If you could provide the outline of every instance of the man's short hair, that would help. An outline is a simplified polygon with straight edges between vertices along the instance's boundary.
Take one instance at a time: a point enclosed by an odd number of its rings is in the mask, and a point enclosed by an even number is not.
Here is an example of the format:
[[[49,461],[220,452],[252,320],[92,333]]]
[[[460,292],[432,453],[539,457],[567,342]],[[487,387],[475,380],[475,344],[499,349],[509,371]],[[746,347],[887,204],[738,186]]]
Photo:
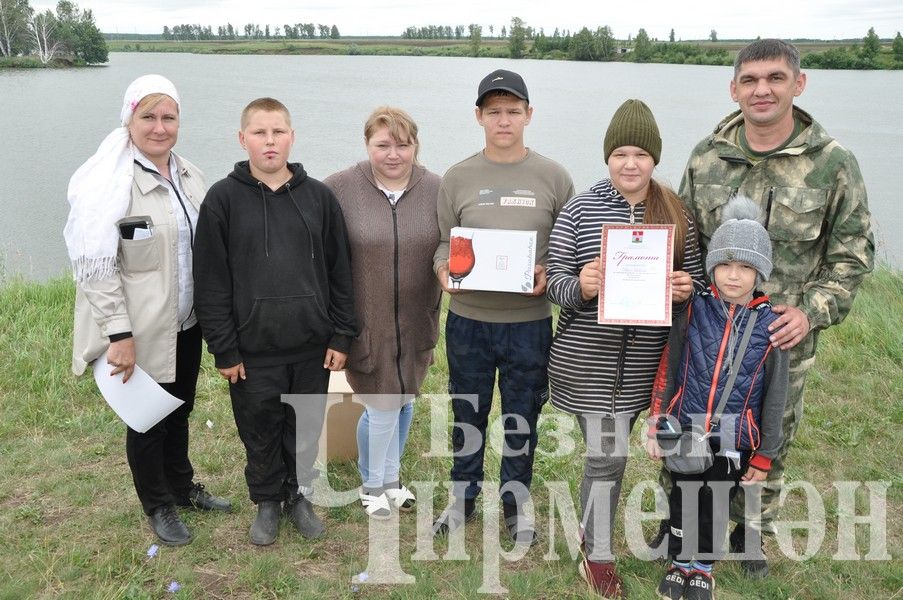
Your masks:
[[[742,65],[748,62],[760,61],[778,58],[784,59],[795,75],[800,73],[800,52],[794,45],[779,39],[768,38],[755,41],[739,51],[734,61],[734,78],[738,75]]]
[[[289,126],[291,126],[291,117],[289,112],[285,105],[276,99],[269,97],[261,97],[250,102],[243,110],[241,115],[240,128],[244,129],[250,119],[251,114],[256,111],[273,112],[282,112],[284,115]]]

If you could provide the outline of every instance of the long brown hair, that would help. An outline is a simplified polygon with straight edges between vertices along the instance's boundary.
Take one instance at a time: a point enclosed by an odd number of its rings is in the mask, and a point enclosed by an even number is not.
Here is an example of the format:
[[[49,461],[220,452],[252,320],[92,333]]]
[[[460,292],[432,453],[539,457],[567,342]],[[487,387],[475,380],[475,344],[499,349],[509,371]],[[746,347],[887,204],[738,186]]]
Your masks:
[[[670,188],[659,183],[653,177],[649,183],[649,190],[647,196],[643,222],[647,224],[675,224],[674,239],[674,270],[682,270],[685,251],[685,246],[689,232],[688,222],[691,218],[684,208],[683,204],[678,196]]]

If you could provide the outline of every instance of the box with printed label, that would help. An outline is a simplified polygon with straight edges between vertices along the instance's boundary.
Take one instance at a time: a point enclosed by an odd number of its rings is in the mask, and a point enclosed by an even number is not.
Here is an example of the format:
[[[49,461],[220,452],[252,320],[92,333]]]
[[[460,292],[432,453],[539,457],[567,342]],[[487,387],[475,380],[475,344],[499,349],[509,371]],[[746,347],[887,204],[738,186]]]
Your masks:
[[[525,293],[531,292],[533,288],[536,247],[536,231],[530,231],[453,227],[450,232],[449,269],[449,287],[456,289]]]

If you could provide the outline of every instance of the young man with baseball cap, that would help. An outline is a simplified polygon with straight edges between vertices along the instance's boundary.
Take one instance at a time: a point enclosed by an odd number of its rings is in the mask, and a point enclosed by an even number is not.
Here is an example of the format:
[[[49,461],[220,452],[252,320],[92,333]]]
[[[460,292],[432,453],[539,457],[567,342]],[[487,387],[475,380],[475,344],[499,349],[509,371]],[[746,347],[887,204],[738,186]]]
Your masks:
[[[548,397],[547,357],[552,337],[551,307],[545,296],[546,280],[545,269],[550,231],[560,210],[575,191],[571,178],[562,166],[525,146],[523,133],[533,114],[526,85],[520,74],[496,69],[479,83],[475,115],[485,134],[485,148],[449,168],[439,189],[438,214],[441,240],[434,257],[434,269],[444,290],[451,295],[446,331],[450,392],[455,423],[452,438],[455,453],[451,475],[454,485],[454,496],[434,524],[434,532],[439,535],[458,528],[475,513],[475,499],[483,485],[485,434],[498,370],[504,434],[500,481],[506,529],[516,541],[531,544],[536,538],[534,525],[523,513],[523,503],[528,500],[537,438],[536,421]],[[525,294],[453,290],[448,287],[449,234],[455,226],[536,231],[537,243],[533,291]],[[476,430],[481,436],[477,445],[470,439]]]

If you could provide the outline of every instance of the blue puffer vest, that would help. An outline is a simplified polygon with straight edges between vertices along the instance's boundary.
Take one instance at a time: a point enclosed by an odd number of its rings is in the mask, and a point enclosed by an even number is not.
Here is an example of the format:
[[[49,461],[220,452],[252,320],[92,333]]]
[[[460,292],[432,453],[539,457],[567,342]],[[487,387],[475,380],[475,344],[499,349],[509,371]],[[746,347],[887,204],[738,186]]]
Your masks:
[[[677,374],[678,391],[668,407],[668,413],[676,417],[683,426],[692,423],[704,424],[707,431],[720,432],[722,441],[733,438],[733,449],[756,450],[760,443],[760,433],[758,425],[765,374],[765,361],[771,349],[767,327],[778,317],[772,312],[767,296],[759,296],[744,307],[729,305],[729,317],[734,317],[742,311],[755,311],[758,316],[744,356],[735,358],[735,362],[739,360],[739,370],[731,393],[717,426],[711,423],[711,414],[717,407],[729,375],[727,354],[729,323],[722,301],[710,290],[696,295],[689,309],[686,340]],[[748,313],[738,320],[737,341],[741,338],[749,317]]]

